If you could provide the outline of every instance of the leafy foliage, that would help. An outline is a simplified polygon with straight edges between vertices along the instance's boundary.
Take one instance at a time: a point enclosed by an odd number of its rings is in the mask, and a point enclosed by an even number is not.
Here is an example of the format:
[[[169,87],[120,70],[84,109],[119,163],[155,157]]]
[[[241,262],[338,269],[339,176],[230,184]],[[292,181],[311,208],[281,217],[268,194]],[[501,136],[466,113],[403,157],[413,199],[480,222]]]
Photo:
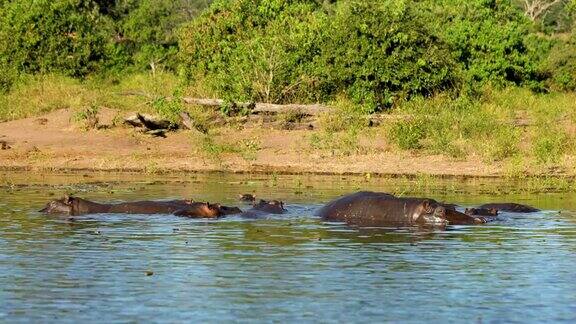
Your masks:
[[[293,99],[307,100],[317,99],[313,81],[307,70],[313,56],[317,49],[314,37],[322,26],[315,13],[320,6],[313,1],[257,1],[242,0],[238,1],[219,1],[200,17],[184,27],[180,35],[180,52],[187,78],[192,81],[204,76],[203,80],[223,98],[239,100],[254,100],[270,102],[281,102]]]
[[[8,69],[10,74],[14,74],[16,69],[19,72],[34,73],[59,72],[76,77],[83,76],[96,70],[99,62],[104,59],[104,51],[106,40],[106,31],[110,29],[111,22],[99,13],[97,4],[89,1],[78,1],[58,0],[54,1],[40,0],[38,1],[14,1],[6,3],[1,9],[3,18],[0,24],[0,66],[3,70]],[[10,82],[2,80],[3,88],[7,87]]]
[[[496,85],[521,85],[537,80],[536,63],[531,55],[527,40],[529,32],[529,22],[519,10],[507,1],[483,0],[464,1],[460,0],[443,0],[429,2],[434,17],[430,17],[430,21],[439,16],[439,25],[435,26],[441,38],[449,44],[454,58],[459,65],[468,88],[475,88],[479,85],[489,82]]]
[[[56,73],[82,79],[95,74],[123,75],[126,71],[176,72],[201,93],[217,96],[230,102],[241,100],[278,103],[299,102],[330,102],[341,96],[352,102],[359,111],[367,113],[395,106],[403,100],[421,96],[426,98],[445,92],[452,96],[473,94],[478,95],[485,86],[521,86],[539,90],[572,91],[576,86],[574,71],[574,19],[576,4],[573,0],[561,0],[532,22],[525,10],[524,1],[510,0],[253,0],[178,0],[14,0],[0,3],[0,91],[7,91],[24,74]]]
[[[330,100],[343,91],[355,102],[365,104],[369,111],[391,104],[395,96],[409,96],[413,94],[430,94],[450,87],[454,81],[447,49],[439,39],[428,33],[427,29],[411,7],[398,5],[393,1],[342,1],[327,7],[315,1],[219,1],[207,12],[184,28],[181,37],[181,51],[188,78],[208,80],[221,96],[238,99],[274,102]]]
[[[550,88],[554,90],[567,91],[576,91],[576,30],[566,41],[558,40],[550,51],[544,62],[544,69],[549,75],[549,79],[548,83]]]
[[[192,18],[200,9],[208,5],[209,0],[180,0],[176,1],[128,0],[122,1],[100,0],[16,0],[0,2],[0,91],[8,90],[21,73],[42,74],[55,72],[75,77],[83,78],[90,74],[121,70],[131,66],[135,69],[155,68],[161,65],[174,68],[177,49],[175,31],[183,22]]]

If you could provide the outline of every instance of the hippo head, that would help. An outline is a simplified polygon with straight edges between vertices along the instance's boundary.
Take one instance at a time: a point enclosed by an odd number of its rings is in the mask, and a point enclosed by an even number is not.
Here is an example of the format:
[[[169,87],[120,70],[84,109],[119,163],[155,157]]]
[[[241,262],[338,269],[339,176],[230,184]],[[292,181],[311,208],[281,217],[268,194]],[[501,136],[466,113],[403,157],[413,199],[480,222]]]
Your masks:
[[[212,204],[211,207],[217,209],[220,215],[227,215],[243,213],[241,209],[237,207],[233,207],[225,206],[218,204]]]
[[[267,201],[265,200],[261,200],[257,203],[254,203],[253,208],[256,210],[267,212],[267,213],[280,214],[284,213],[286,210],[284,206],[282,201],[274,200]]]
[[[467,208],[465,209],[465,213],[466,215],[475,216],[497,216],[498,214],[498,209],[494,208]]]
[[[173,214],[177,216],[182,216],[194,218],[217,218],[224,215],[221,208],[220,204],[211,204],[207,202],[194,202],[189,204],[191,206],[175,211]]]
[[[74,215],[77,210],[77,198],[66,195],[63,198],[55,200],[50,201],[44,208],[39,211],[47,214],[57,214]]]
[[[196,213],[198,213],[198,216],[206,217],[211,218],[215,218],[221,216],[222,214],[220,210],[220,206],[217,204],[211,204],[207,202],[203,203],[197,203],[196,206]]]
[[[256,199],[255,195],[251,194],[239,194],[239,200],[242,201],[250,202],[254,202]]]
[[[444,226],[448,224],[446,217],[446,208],[438,203],[425,199],[420,204],[417,209],[417,214],[416,223],[424,225],[439,226]]]

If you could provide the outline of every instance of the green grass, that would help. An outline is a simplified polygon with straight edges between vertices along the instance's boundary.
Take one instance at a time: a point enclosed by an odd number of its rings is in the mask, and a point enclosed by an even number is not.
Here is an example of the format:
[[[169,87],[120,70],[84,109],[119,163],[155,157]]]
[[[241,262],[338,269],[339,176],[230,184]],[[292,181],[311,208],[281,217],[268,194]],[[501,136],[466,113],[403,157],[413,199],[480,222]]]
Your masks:
[[[82,82],[72,78],[58,75],[40,75],[23,77],[21,82],[14,87],[8,94],[0,94],[0,121],[6,121],[41,115],[58,109],[67,108],[79,111],[92,107],[100,108],[104,107],[126,111],[158,112],[158,98],[165,96],[172,96],[178,85],[177,79],[174,75],[166,73],[157,73],[153,75],[145,73],[124,76],[123,80],[94,78]],[[130,93],[139,95],[128,95]]]
[[[474,156],[485,161],[499,161],[513,156],[517,151],[519,135],[519,130],[514,128],[504,120],[500,111],[496,111],[479,102],[462,98],[458,99],[453,99],[443,96],[438,96],[431,99],[417,99],[404,103],[392,114],[409,116],[409,118],[400,118],[387,127],[389,140],[401,150],[418,150],[431,154],[442,154],[457,158],[464,158],[468,156]]]
[[[226,137],[220,136],[216,133],[201,134],[198,140],[194,145],[198,147],[203,154],[208,158],[215,161],[221,161],[224,154],[237,154],[247,161],[255,160],[257,154],[261,149],[261,141],[257,138],[244,139],[237,141],[226,141]]]
[[[97,117],[99,109],[97,106],[91,106],[76,112],[73,116],[73,120],[80,125],[82,129],[87,130],[92,129],[98,127],[98,117]]]
[[[572,153],[571,150],[573,146],[573,139],[567,135],[565,131],[554,125],[546,125],[546,126],[535,129],[533,142],[532,143],[532,152],[538,163],[543,164],[555,164],[559,162],[564,154],[568,153]]]
[[[338,100],[331,103],[335,110],[321,114],[318,118],[319,131],[309,136],[309,143],[312,149],[319,150],[326,150],[330,151],[332,155],[345,156],[356,154],[364,154],[366,150],[359,144],[360,137],[367,132],[369,116],[362,113],[360,108],[344,98],[338,98]]]
[[[426,99],[420,98],[402,103],[391,115],[410,118],[400,118],[385,126],[388,140],[401,150],[410,150],[428,154],[441,154],[457,158],[475,157],[487,163],[517,160],[518,156],[540,164],[550,164],[559,163],[565,155],[573,154],[574,141],[568,130],[575,125],[576,118],[576,94],[567,93],[537,94],[525,89],[511,88],[502,90],[487,89],[481,100],[473,100],[464,98],[454,99],[442,95]]]

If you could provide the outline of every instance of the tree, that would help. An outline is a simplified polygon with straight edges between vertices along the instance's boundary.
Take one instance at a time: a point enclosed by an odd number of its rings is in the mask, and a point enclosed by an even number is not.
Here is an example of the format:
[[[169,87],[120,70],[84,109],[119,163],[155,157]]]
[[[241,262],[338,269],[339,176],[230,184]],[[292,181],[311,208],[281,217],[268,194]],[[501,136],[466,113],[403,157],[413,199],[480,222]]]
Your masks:
[[[488,0],[430,0],[423,3],[428,6],[431,13],[427,20],[429,28],[433,28],[440,39],[448,43],[453,57],[460,69],[466,90],[480,89],[480,85],[490,83],[496,86],[519,85],[530,83],[534,80],[537,62],[530,56],[530,49],[526,39],[530,34],[530,23],[520,10],[508,1]]]
[[[73,76],[83,76],[99,68],[100,63],[105,59],[105,46],[112,22],[99,13],[99,7],[95,1],[41,0],[31,2],[27,0],[16,0],[6,3],[2,8],[2,18],[0,25],[0,62],[16,67],[18,71],[30,73],[55,71]]]
[[[148,66],[153,73],[160,66],[176,67],[175,58],[178,47],[176,33],[177,29],[184,23],[192,19],[210,4],[211,0],[127,0],[119,2],[113,11],[115,15],[119,16],[119,22],[116,27],[117,31],[115,37],[117,46],[128,52],[134,65],[141,67]]]
[[[545,13],[549,11],[552,7],[567,3],[570,1],[562,0],[523,0],[523,6],[525,15],[533,21],[540,19]]]
[[[302,0],[297,1],[279,0],[236,0],[218,2],[200,17],[184,27],[180,36],[180,54],[190,81],[201,80],[214,93],[225,98],[273,102],[277,103],[299,101],[327,101],[343,93],[363,107],[369,112],[389,106],[397,99],[420,95],[427,96],[455,86],[454,65],[445,43],[430,32],[423,18],[412,6],[401,1],[353,0],[330,3],[326,1]]]

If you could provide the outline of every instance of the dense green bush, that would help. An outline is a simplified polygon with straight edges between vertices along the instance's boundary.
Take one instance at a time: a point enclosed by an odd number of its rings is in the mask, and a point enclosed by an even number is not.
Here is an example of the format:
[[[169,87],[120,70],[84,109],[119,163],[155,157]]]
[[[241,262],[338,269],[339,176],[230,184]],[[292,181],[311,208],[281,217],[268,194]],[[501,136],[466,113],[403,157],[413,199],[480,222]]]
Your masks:
[[[569,38],[557,40],[555,46],[550,51],[546,58],[544,65],[544,69],[549,75],[548,85],[552,90],[569,91],[576,91],[576,30]]]
[[[94,1],[46,0],[31,1],[17,0],[5,4],[2,9],[3,18],[0,23],[0,60],[3,64],[16,68],[19,72],[34,73],[58,72],[73,76],[84,76],[97,69],[104,57],[107,34],[111,27],[111,22],[100,14],[98,5]]]
[[[345,91],[353,101],[364,104],[369,110],[390,106],[395,99],[401,99],[417,95],[429,95],[457,86],[458,81],[454,72],[456,66],[450,58],[448,47],[443,41],[434,35],[426,25],[425,17],[408,1],[340,1],[335,7],[335,13],[326,19],[327,23],[322,30],[322,37],[319,46],[319,55],[314,58],[313,73],[319,81],[321,89],[329,95]]]
[[[184,28],[180,38],[181,52],[188,78],[207,80],[221,97],[274,102],[327,100],[344,91],[354,102],[366,104],[369,111],[390,104],[395,96],[406,97],[415,94],[429,94],[453,87],[456,82],[452,73],[453,64],[442,41],[429,33],[421,18],[410,6],[397,1],[341,1],[333,5],[323,6],[317,1],[256,1],[241,0],[216,2],[207,12]]]
[[[527,84],[537,80],[537,63],[531,54],[527,41],[530,29],[530,23],[520,10],[508,1],[492,0],[435,0],[426,2],[431,11],[432,15],[428,20],[437,22],[435,28],[439,36],[449,44],[454,59],[459,65],[468,88],[473,89],[488,82],[498,86]]]
[[[291,100],[318,100],[323,99],[308,71],[313,57],[318,51],[316,35],[324,27],[324,22],[318,11],[320,7],[315,1],[262,1],[240,0],[238,1],[218,1],[204,14],[184,27],[180,36],[180,52],[187,78],[192,81],[201,80],[221,97],[236,100],[254,100],[270,102],[283,102]]]
[[[178,48],[176,33],[180,25],[187,21],[191,20],[203,9],[208,6],[210,0],[130,0],[118,2],[111,13],[116,20],[113,50],[126,56],[125,61],[139,69],[148,68],[155,70],[159,68],[166,68],[174,70],[176,66],[176,55]]]
[[[519,0],[218,0],[197,17],[211,0],[22,0],[0,1],[0,91],[6,91],[23,74],[55,73],[80,78],[95,74],[123,75],[127,71],[177,71],[202,95],[214,95],[230,101],[247,100],[281,103],[294,102],[329,102],[342,95],[363,112],[372,112],[416,96],[429,97],[442,92],[453,94],[479,94],[486,84],[498,87],[516,85],[541,90],[570,91],[576,89],[576,42],[573,29],[576,2],[567,0],[534,23],[527,18]]]
[[[123,1],[103,0],[16,0],[0,2],[0,81],[0,91],[7,91],[20,73],[49,73],[54,72],[82,78],[92,73],[122,71],[127,68],[138,70],[166,67],[174,69],[177,49],[176,30],[183,22],[192,19],[198,11],[208,5],[209,0],[127,0]]]

